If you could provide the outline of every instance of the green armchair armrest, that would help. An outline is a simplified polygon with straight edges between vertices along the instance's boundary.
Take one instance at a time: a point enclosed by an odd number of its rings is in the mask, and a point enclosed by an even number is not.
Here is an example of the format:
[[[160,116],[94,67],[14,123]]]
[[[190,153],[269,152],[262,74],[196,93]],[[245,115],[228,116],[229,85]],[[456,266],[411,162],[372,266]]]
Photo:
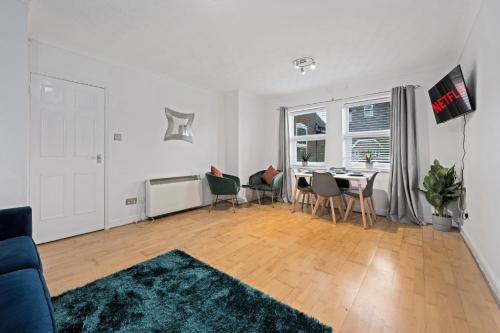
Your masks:
[[[283,184],[283,172],[279,172],[272,180],[271,185],[271,187],[273,191],[277,191],[280,190]]]

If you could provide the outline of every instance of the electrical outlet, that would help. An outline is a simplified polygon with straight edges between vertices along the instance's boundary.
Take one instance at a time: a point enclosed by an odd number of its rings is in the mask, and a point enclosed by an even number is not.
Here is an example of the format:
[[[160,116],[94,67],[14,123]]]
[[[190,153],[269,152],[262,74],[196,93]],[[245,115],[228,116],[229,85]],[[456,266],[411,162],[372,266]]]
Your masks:
[[[137,204],[138,199],[135,197],[133,198],[127,198],[125,202],[125,205],[133,205]]]
[[[114,141],[122,141],[122,134],[120,133],[114,133]]]

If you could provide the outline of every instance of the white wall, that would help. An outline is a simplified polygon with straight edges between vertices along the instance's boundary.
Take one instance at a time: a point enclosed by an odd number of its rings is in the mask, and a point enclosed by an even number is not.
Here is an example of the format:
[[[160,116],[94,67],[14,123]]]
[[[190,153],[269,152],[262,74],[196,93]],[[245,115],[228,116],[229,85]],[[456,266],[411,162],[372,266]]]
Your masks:
[[[225,129],[224,141],[225,153],[223,171],[240,177],[242,184],[247,184],[250,176],[256,172],[265,169],[272,164],[276,168],[276,162],[277,152],[274,148],[277,141],[272,134],[278,130],[273,126],[275,121],[269,121],[270,112],[266,108],[264,98],[243,90],[236,90],[224,93],[225,120],[224,118]],[[252,200],[256,198],[254,191],[240,191],[240,196],[246,200]],[[268,140],[273,140],[270,145]]]
[[[500,12],[500,2],[496,0],[485,0],[460,60],[466,81],[476,105],[476,111],[467,116],[466,138],[465,181],[467,192],[467,209],[470,219],[464,222],[462,232],[473,253],[474,253],[491,285],[500,300],[500,260],[498,254],[498,246],[500,239],[500,227],[498,211],[500,175],[500,157],[499,153],[500,135],[498,128],[500,121],[500,100],[498,75],[500,71],[500,43],[497,35],[500,30],[500,22],[497,17]]]
[[[0,143],[0,208],[14,207],[27,204],[27,188],[28,144],[27,139],[28,135],[27,80],[27,63],[28,59],[27,38],[27,19],[28,11],[27,4],[17,0],[1,0],[0,5],[0,132],[2,136]]]
[[[334,86],[321,88],[297,94],[293,94],[269,99],[266,107],[271,113],[278,106],[292,106],[327,100],[333,98],[338,99],[387,91],[394,86],[405,84],[414,84],[422,86],[416,90],[417,128],[418,144],[417,149],[420,173],[419,178],[422,181],[429,168],[431,161],[437,158],[444,164],[449,165],[459,161],[459,148],[458,141],[460,137],[460,123],[452,122],[438,126],[436,125],[428,95],[427,90],[456,65],[451,63],[449,68],[435,67],[411,73],[402,73],[395,77],[379,77],[367,78],[361,81],[346,82],[341,86]],[[327,108],[327,130],[326,163],[327,167],[343,165],[342,141],[342,105],[348,100],[324,104]],[[377,177],[375,184],[375,201],[377,213],[385,214],[388,207],[388,188],[389,176],[388,172],[381,172]],[[431,207],[421,196],[418,205],[419,216],[426,221],[430,221],[431,214]],[[272,134],[272,141],[277,141],[277,132]],[[274,127],[278,127],[276,117]],[[314,75],[313,71],[307,75]]]
[[[154,74],[124,66],[113,65],[55,47],[33,42],[30,47],[30,71],[85,83],[95,84],[106,88],[109,150],[107,154],[108,171],[109,227],[125,224],[144,216],[144,182],[146,178],[175,176],[193,174],[203,174],[209,170],[211,164],[217,165],[222,164],[223,151],[222,138],[224,99],[222,94],[192,87]],[[163,112],[165,106],[181,112],[195,112],[195,119],[193,124],[194,144],[181,141],[162,141],[168,123]],[[125,206],[125,200],[129,197],[139,197],[139,206]],[[122,133],[123,137],[122,142],[112,141],[113,133]],[[205,183],[205,203],[210,201],[209,191]]]
[[[224,156],[223,165],[217,166],[222,172],[234,175],[238,175],[239,171],[239,91],[232,91],[224,94],[224,125],[222,130],[224,131],[224,142],[221,144],[225,153]]]

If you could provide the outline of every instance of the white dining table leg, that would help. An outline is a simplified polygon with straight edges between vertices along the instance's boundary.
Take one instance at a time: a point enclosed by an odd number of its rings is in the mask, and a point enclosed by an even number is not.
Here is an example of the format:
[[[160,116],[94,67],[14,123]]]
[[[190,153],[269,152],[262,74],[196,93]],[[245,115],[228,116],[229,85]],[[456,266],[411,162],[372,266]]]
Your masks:
[[[297,201],[298,187],[298,181],[296,177],[296,183],[295,181],[294,189],[292,193],[292,207],[291,209],[292,213],[295,212],[296,208]]]

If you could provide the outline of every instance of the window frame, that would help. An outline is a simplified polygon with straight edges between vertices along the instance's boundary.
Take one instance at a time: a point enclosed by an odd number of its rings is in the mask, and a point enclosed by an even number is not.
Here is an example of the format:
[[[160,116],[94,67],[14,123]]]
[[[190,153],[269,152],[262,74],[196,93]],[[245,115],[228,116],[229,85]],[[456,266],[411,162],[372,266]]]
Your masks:
[[[313,162],[309,161],[307,167],[322,167],[326,166],[326,157],[327,147],[326,132],[328,129],[328,116],[327,107],[323,105],[313,107],[289,110],[288,111],[288,121],[289,139],[290,167],[303,167],[301,163],[297,161],[297,143],[300,141],[313,141],[324,140],[325,144],[325,162]],[[319,111],[324,111],[326,114],[325,122],[327,127],[324,134],[316,134],[296,136],[295,134],[294,119],[295,116],[317,112]]]
[[[348,151],[351,152],[348,148],[348,139],[352,139],[354,137],[388,137],[390,142],[391,134],[390,128],[386,130],[367,131],[349,132],[349,122],[350,118],[349,113],[349,108],[363,106],[370,104],[374,104],[387,102],[391,103],[391,97],[389,94],[355,101],[344,102],[342,106],[342,134],[343,166],[349,169],[367,170],[366,166],[364,162],[355,162],[351,161],[351,156],[348,156]],[[390,159],[388,163],[384,163],[374,162],[372,170],[385,172],[390,170]],[[391,158],[392,153],[390,150],[389,155]]]

